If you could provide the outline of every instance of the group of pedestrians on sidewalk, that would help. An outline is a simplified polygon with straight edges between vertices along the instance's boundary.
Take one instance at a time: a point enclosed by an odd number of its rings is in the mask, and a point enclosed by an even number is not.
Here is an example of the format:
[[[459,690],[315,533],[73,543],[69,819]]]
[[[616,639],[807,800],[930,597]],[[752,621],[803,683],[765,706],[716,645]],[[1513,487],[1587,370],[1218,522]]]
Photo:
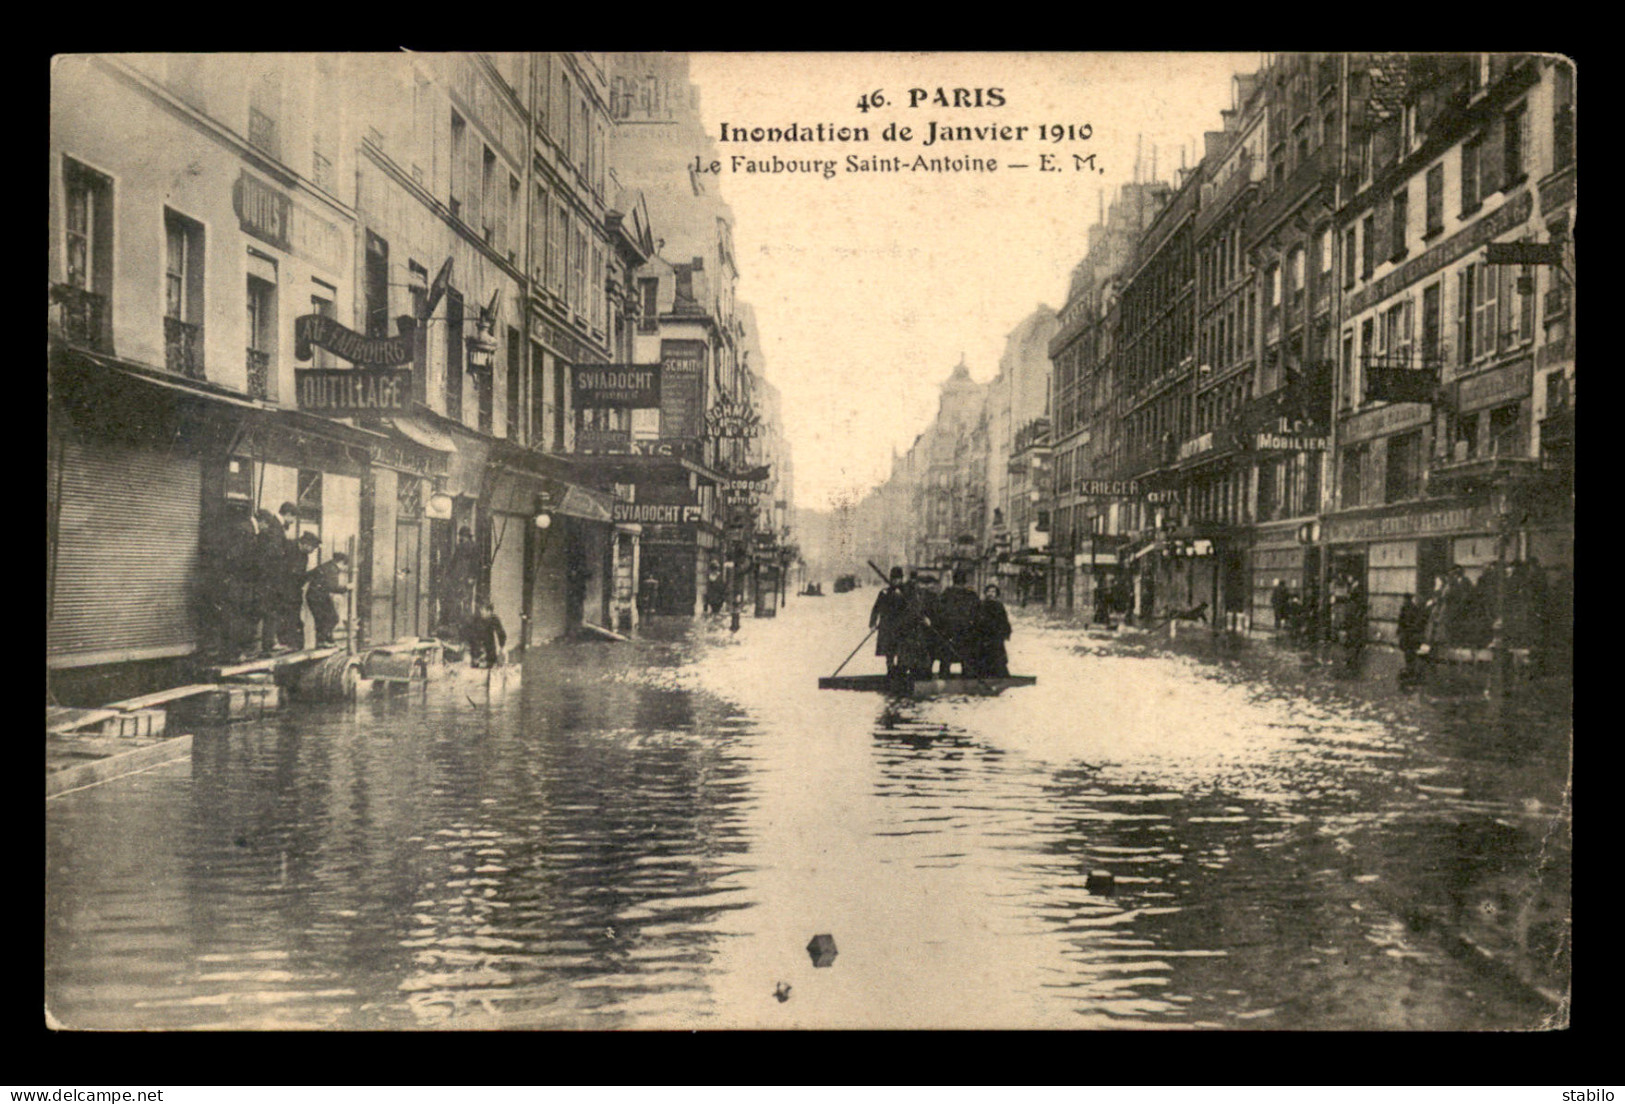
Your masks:
[[[1012,631],[998,585],[988,584],[980,598],[969,585],[966,572],[954,573],[952,586],[943,591],[938,577],[910,571],[906,581],[902,567],[893,567],[886,587],[877,597],[870,613],[869,627],[877,632],[875,654],[886,657],[888,676],[923,679],[949,677],[956,663],[963,677],[1005,677],[1009,675],[1006,645]]]
[[[1400,676],[1402,684],[1420,679],[1427,663],[1437,662],[1447,649],[1506,649],[1526,652],[1535,671],[1566,669],[1571,657],[1572,581],[1565,569],[1550,580],[1535,556],[1511,563],[1487,565],[1476,583],[1462,564],[1432,579],[1427,595],[1420,602],[1414,593],[1403,594],[1395,619],[1395,639],[1406,662]],[[1370,636],[1370,603],[1364,582],[1355,574],[1341,574],[1333,579],[1324,613],[1327,632],[1319,632],[1320,612],[1305,594],[1303,598],[1277,578],[1270,596],[1275,628],[1297,646],[1323,641],[1343,647],[1350,669],[1356,669]]]
[[[293,535],[298,519],[295,505],[285,502],[277,515],[264,508],[233,520],[206,568],[206,604],[219,630],[219,650],[224,657],[240,661],[301,649],[306,645],[300,605],[310,610],[317,646],[333,644],[338,618],[333,596],[348,592],[344,577],[349,558],[341,551],[311,569],[310,557],[321,545],[315,533]]]

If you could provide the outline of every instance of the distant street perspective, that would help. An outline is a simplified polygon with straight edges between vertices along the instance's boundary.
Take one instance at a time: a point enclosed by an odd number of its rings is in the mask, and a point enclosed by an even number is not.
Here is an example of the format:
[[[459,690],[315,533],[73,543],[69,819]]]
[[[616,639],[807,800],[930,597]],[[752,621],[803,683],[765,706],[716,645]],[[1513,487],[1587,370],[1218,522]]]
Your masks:
[[[61,1030],[955,1028],[1540,1031],[1570,1026],[1577,140],[1573,64],[1544,54],[832,55],[405,51],[393,54],[105,54],[53,60],[49,164],[44,1010]]]

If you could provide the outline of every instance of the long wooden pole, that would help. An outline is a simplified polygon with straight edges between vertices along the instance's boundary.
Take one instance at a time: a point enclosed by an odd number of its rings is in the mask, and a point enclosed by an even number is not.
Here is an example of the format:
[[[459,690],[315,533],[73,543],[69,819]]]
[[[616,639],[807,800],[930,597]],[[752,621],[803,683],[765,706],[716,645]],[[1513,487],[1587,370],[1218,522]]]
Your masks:
[[[830,677],[838,676],[841,671],[876,632],[878,627],[871,628],[868,633],[837,668]]]

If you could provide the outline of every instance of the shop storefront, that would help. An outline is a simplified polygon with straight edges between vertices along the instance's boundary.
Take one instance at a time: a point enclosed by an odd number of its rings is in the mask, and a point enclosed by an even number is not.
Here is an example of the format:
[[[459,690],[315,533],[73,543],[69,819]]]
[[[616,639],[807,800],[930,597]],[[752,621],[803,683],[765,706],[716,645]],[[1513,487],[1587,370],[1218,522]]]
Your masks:
[[[1561,556],[1573,530],[1559,503],[1543,509],[1534,504],[1499,516],[1488,496],[1444,500],[1341,513],[1325,520],[1322,534],[1328,549],[1328,574],[1333,578],[1344,572],[1362,580],[1369,595],[1369,621],[1373,637],[1394,643],[1398,610],[1406,593],[1426,602],[1440,579],[1458,565],[1475,584],[1502,555],[1511,564],[1536,556],[1546,568],[1567,566]]]

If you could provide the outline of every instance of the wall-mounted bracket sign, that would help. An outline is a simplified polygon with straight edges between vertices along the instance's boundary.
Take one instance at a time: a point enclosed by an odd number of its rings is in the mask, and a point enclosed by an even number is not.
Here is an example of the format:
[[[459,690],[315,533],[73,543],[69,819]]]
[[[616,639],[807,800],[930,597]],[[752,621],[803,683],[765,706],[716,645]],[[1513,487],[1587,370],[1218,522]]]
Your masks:
[[[713,439],[726,439],[733,438],[748,439],[760,437],[764,429],[755,411],[749,404],[724,398],[718,401],[705,416],[706,435]]]
[[[585,364],[574,366],[571,374],[574,404],[578,408],[631,408],[636,409],[659,408],[661,400],[661,365],[609,364]]]
[[[368,337],[349,329],[332,318],[316,314],[299,316],[295,321],[295,355],[298,360],[311,360],[314,346],[319,346],[358,366],[384,367],[408,364],[413,360],[413,318],[404,315],[398,320],[401,332],[398,336],[389,338]]]

